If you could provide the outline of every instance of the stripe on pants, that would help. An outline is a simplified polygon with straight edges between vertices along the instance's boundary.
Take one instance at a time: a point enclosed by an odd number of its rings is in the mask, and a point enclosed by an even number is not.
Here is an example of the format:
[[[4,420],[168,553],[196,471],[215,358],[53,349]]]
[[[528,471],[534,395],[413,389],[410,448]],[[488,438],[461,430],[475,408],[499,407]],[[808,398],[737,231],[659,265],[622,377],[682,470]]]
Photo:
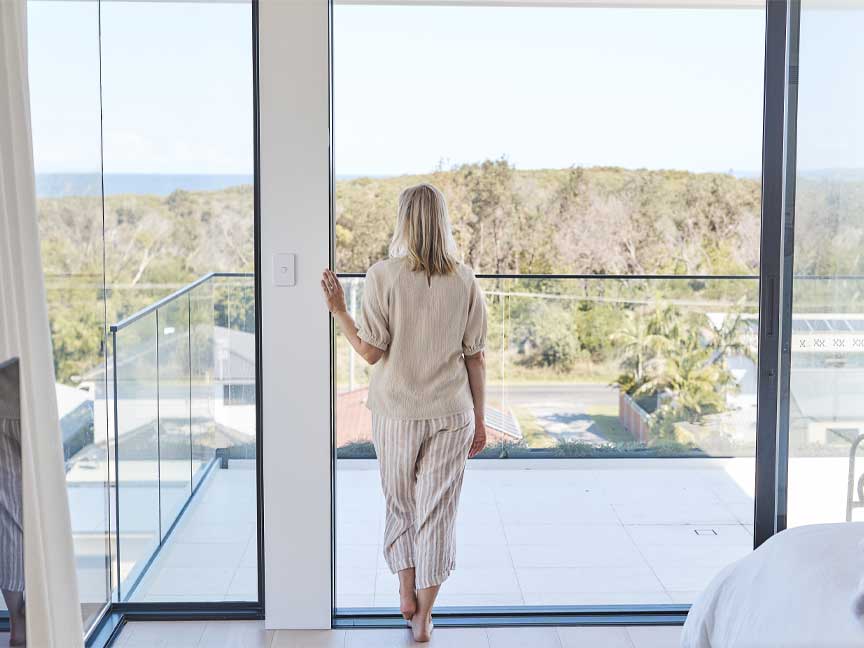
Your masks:
[[[373,441],[378,459],[386,505],[384,557],[392,573],[414,566],[416,588],[422,589],[441,584],[455,566],[454,525],[467,457],[474,434],[474,419],[473,410],[440,418],[421,420],[400,420],[373,415]]]

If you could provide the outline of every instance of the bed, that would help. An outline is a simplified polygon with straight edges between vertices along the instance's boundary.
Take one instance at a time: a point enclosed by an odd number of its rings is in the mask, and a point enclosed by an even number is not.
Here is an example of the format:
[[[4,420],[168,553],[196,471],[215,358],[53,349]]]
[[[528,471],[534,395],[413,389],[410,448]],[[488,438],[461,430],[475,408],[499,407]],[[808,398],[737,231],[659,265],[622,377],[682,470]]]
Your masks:
[[[696,600],[691,609],[682,632],[681,648],[864,648],[864,623],[853,611],[853,602],[864,574],[864,522],[847,523],[813,525],[790,529],[777,534],[748,556],[723,569]]]

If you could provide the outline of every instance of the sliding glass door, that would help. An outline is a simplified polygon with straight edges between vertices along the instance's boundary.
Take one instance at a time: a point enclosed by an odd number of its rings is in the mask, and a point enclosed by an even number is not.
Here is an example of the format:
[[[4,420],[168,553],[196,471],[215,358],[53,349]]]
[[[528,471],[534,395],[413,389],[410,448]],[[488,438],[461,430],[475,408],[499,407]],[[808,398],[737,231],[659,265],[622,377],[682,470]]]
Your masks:
[[[749,8],[629,8],[501,6],[497,3],[337,3],[333,7],[333,62],[336,264],[354,312],[362,298],[364,270],[386,254],[399,189],[424,180],[444,191],[462,255],[480,276],[489,308],[487,449],[468,465],[457,528],[457,569],[441,591],[440,605],[462,607],[688,604],[717,571],[753,548],[762,102],[765,6],[756,2]],[[339,611],[398,607],[397,584],[381,557],[384,512],[365,401],[370,371],[340,337],[336,342],[336,606]]]
[[[789,379],[788,476],[787,518],[789,526],[864,519],[864,481],[864,348],[864,263],[861,252],[864,224],[864,128],[859,121],[864,104],[864,83],[857,63],[864,55],[860,34],[864,26],[864,9],[858,4],[823,3],[807,0],[800,3],[800,34],[798,38],[798,95],[796,133],[797,169],[793,169],[795,220],[794,275],[788,307],[791,311]]]
[[[257,356],[255,292],[255,206],[253,90],[253,8],[251,0],[232,2],[32,2],[28,4],[30,79],[40,229],[74,540],[85,626],[88,630],[109,602],[256,604],[259,600],[257,474]]]
[[[117,388],[115,452],[117,457],[118,560],[121,599],[138,602],[256,601],[258,597],[256,487],[256,360],[255,353],[252,2],[104,2],[101,27],[104,175],[106,227],[118,244],[108,246],[106,279],[111,290],[112,377]]]
[[[105,370],[107,358],[105,340],[107,298],[104,288],[104,237],[100,179],[101,155],[99,65],[99,8],[96,2],[45,2],[28,2],[28,45],[32,123],[42,260],[53,346],[57,401],[66,470],[66,480],[83,623],[87,630],[111,600],[113,539],[110,526],[111,494],[107,451],[109,434],[105,403]]]

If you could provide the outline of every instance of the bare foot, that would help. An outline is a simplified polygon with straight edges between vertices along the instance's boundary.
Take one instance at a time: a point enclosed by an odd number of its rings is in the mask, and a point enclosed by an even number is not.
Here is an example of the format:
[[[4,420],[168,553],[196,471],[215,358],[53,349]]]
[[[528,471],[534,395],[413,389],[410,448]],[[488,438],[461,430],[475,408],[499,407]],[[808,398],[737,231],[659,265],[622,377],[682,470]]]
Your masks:
[[[410,623],[414,639],[415,642],[422,643],[430,642],[432,632],[434,627],[430,613],[425,616],[422,619],[419,614],[415,614],[411,619]]]
[[[17,614],[10,616],[10,627],[9,646],[20,647],[26,646],[26,621],[24,613],[20,612]]]
[[[410,621],[415,614],[417,609],[417,602],[416,593],[413,589],[406,592],[400,588],[400,610],[404,619]]]

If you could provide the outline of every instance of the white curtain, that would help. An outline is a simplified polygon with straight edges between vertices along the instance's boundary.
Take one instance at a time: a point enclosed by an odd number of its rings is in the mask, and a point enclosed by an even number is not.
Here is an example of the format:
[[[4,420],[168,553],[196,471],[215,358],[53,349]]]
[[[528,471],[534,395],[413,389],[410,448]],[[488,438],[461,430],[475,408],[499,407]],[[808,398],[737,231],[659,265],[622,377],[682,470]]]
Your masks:
[[[83,645],[82,626],[55,392],[55,382],[37,223],[27,64],[26,0],[0,0],[0,361],[13,356],[20,357],[24,527],[25,539],[25,574],[28,646],[40,648],[75,648]]]

